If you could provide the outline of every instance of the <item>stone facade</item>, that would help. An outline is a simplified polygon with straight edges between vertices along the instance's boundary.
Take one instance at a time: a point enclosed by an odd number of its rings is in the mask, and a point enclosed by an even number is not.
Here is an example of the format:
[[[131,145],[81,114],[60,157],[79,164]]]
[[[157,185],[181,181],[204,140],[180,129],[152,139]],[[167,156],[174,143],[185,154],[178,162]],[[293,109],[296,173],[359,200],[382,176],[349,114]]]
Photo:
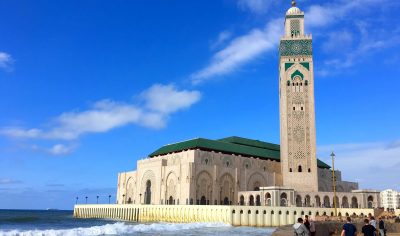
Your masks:
[[[283,186],[312,192],[318,192],[318,175],[316,153],[316,135],[315,122],[314,99],[314,73],[312,53],[312,37],[304,35],[304,13],[294,6],[287,11],[285,21],[285,34],[282,38],[280,44],[280,76],[279,80],[280,90],[280,129],[281,155],[283,182]]]
[[[280,162],[217,152],[196,149],[178,152],[137,161],[138,171],[124,172],[118,174],[118,185],[117,204],[200,205],[246,205],[283,206],[333,207],[333,194],[330,190],[332,186],[331,177],[332,173],[331,169],[318,168],[319,182],[324,183],[320,188],[320,192],[296,191],[292,188],[285,188],[283,185]],[[340,171],[335,171],[337,182],[337,208],[363,208],[379,206],[379,192],[368,191],[364,192],[357,192],[358,187],[357,183],[342,181]],[[286,203],[281,203],[284,198]],[[369,202],[364,200],[369,198]]]
[[[210,151],[194,150],[190,150],[177,153],[137,161],[138,171],[118,173],[118,186],[117,203],[124,203],[160,204],[213,205],[230,205],[234,204],[238,201],[237,196],[239,191],[257,190],[262,186],[282,185],[282,177],[280,173],[280,163],[276,161],[257,159],[259,158],[250,158]]]

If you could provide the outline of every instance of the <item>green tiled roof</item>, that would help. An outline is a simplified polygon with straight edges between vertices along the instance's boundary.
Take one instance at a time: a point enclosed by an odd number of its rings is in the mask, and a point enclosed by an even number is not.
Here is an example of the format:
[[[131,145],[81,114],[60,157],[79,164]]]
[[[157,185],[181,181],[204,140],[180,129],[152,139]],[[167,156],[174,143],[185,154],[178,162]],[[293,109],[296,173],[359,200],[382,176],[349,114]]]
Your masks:
[[[182,151],[182,150],[197,149],[212,151],[216,151],[229,154],[235,154],[245,156],[257,157],[263,159],[267,159],[271,160],[280,161],[280,146],[276,144],[269,143],[261,141],[232,136],[233,137],[229,137],[217,140],[213,140],[201,138],[198,138],[176,143],[174,144],[165,145],[149,155],[151,157]],[[317,164],[319,168],[325,168],[329,169],[331,167],[323,162],[317,159]]]

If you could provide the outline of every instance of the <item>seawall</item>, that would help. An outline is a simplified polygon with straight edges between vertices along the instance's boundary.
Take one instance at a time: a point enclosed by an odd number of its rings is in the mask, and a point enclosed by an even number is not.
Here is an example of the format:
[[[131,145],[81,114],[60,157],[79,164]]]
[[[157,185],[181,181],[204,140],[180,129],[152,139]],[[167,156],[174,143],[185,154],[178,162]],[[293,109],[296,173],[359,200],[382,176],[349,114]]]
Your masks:
[[[220,222],[230,224],[236,226],[276,227],[285,225],[294,224],[297,218],[307,215],[314,216],[333,215],[335,209],[331,208],[284,207],[248,206],[199,205],[146,205],[124,204],[80,204],[74,206],[74,217],[79,218],[105,218],[137,222],[157,222],[161,221],[166,222],[182,223],[199,222]],[[374,214],[373,209],[364,209],[340,208],[337,213],[342,215],[367,216],[369,213]]]

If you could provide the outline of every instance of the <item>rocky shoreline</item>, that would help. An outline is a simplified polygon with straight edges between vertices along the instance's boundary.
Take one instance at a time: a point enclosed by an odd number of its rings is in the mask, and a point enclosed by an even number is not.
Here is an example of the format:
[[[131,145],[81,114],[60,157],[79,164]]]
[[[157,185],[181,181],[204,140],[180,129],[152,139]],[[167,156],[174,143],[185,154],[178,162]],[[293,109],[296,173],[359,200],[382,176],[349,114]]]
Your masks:
[[[328,236],[332,235],[333,236],[340,235],[342,227],[344,223],[344,222],[327,221],[323,221],[321,222],[316,222],[316,236]],[[284,226],[277,228],[277,230],[271,235],[274,236],[292,236],[294,235],[292,225],[287,225],[289,226]],[[395,236],[400,235],[400,223],[388,223],[387,221],[386,226],[388,230],[388,235],[393,236]],[[357,228],[358,232],[361,232],[361,227],[362,229],[363,223],[361,222],[360,222],[355,223],[355,224]]]

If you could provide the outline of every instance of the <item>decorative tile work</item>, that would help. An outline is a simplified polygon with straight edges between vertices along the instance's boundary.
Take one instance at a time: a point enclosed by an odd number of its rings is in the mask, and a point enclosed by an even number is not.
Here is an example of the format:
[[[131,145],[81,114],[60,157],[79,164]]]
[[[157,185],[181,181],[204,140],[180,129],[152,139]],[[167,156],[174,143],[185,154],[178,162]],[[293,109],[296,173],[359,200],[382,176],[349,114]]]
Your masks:
[[[301,55],[307,56],[311,56],[312,54],[312,40],[310,39],[304,39],[302,40],[281,40],[280,45],[280,56],[303,56]]]

